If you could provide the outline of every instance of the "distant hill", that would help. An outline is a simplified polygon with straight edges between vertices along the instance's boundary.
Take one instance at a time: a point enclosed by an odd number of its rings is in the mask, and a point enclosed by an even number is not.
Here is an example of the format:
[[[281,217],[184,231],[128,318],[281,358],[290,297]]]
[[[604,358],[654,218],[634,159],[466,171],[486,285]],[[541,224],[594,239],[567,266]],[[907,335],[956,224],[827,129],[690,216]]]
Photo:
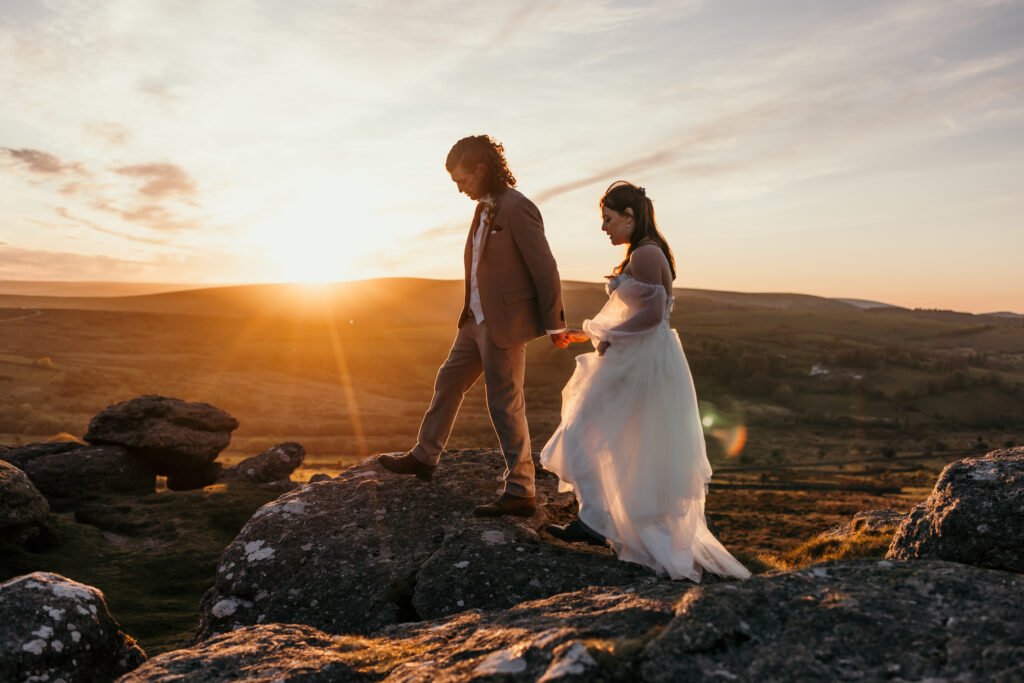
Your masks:
[[[845,298],[835,298],[834,300],[849,304],[858,308],[864,309],[885,308],[901,308],[890,304],[876,301],[859,299]]]
[[[357,324],[378,323],[413,325],[450,322],[460,309],[464,291],[462,281],[409,278],[385,278],[314,285],[289,283],[222,286],[168,285],[153,283],[85,283],[0,281],[0,307],[184,314],[237,317],[292,318],[320,317],[328,310],[336,319]],[[678,311],[713,311],[764,310],[851,313],[909,313],[915,316],[962,322],[977,322],[979,316],[951,311],[914,310],[861,299],[837,299],[794,293],[752,293],[682,288],[674,289]],[[607,300],[603,283],[565,281],[563,288],[571,324],[577,324],[583,317],[591,315]],[[985,316],[992,322],[1006,323],[1024,319],[1020,314],[1001,312]]]
[[[1024,315],[1006,312],[994,314],[975,314],[951,310],[931,309],[907,309],[894,307],[888,308],[865,309],[870,313],[889,314],[896,312],[910,315],[915,317],[955,323],[1004,325],[1018,323],[1024,323]]]
[[[207,284],[115,282],[87,281],[32,281],[0,280],[0,295],[38,296],[47,297],[118,297],[140,295],[205,288],[211,287]]]
[[[369,280],[318,285],[294,284],[267,284],[214,287],[120,297],[73,297],[0,295],[0,306],[5,307],[183,314],[253,318],[303,318],[323,315],[327,310],[339,320],[419,324],[451,319],[453,309],[457,309],[462,296],[462,282],[404,278]]]
[[[321,315],[326,305],[337,316],[349,319],[403,321],[414,323],[450,319],[460,306],[463,295],[463,281],[407,278],[384,278],[322,285],[290,284],[265,284],[194,288],[176,291],[113,296],[107,288],[98,285],[92,289],[105,294],[83,295],[90,288],[75,289],[68,283],[41,283],[40,287],[32,288],[29,283],[0,283],[0,307],[125,311],[250,317],[255,314],[271,317]],[[822,297],[785,293],[747,293],[694,289],[675,289],[678,305],[694,310],[724,310],[762,308],[784,310],[851,311],[853,306]],[[566,281],[563,285],[569,311],[594,311],[602,305],[606,297],[603,283]]]
[[[853,307],[849,304],[823,297],[791,293],[746,293],[696,289],[679,289],[676,294],[684,299],[694,299],[714,302],[725,308],[764,308],[780,310],[804,310],[849,312]]]

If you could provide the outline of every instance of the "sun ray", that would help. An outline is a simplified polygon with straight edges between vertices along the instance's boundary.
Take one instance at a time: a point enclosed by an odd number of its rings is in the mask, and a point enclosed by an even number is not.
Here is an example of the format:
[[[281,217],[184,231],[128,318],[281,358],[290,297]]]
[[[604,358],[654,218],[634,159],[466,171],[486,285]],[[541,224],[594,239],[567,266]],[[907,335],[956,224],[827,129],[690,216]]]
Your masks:
[[[329,300],[324,301],[324,312],[331,348],[337,369],[339,379],[345,399],[355,435],[359,458],[365,458],[369,453],[363,429],[360,411],[348,367],[342,344],[337,330],[333,308]]]

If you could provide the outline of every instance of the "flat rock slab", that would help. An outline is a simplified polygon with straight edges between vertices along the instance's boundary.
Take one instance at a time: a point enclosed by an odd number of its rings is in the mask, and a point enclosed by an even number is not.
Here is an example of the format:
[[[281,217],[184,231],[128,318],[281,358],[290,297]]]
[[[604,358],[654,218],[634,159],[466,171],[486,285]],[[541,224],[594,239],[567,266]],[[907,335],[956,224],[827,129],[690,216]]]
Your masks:
[[[1018,618],[1024,605],[1024,576],[939,561],[893,562],[872,560],[819,565],[805,570],[764,575],[746,581],[697,586],[682,582],[666,582],[635,588],[591,588],[519,604],[507,609],[471,610],[440,619],[384,627],[369,635],[328,634],[306,625],[272,624],[249,626],[203,641],[194,647],[157,656],[121,681],[368,681],[432,683],[436,681],[808,681],[1018,681],[1024,673],[1024,623]]]
[[[521,604],[506,610],[471,610],[448,618],[412,624],[393,625],[369,636],[327,634],[304,624],[270,624],[246,627],[207,640],[191,648],[161,655],[119,680],[123,683],[150,681],[187,680],[202,683],[242,680],[269,683],[273,681],[443,681],[498,680],[522,681],[631,680],[633,661],[619,652],[637,653],[640,645],[673,619],[675,602],[692,584],[667,582],[641,589],[593,588]]]
[[[968,458],[949,465],[942,472],[929,498],[913,509],[898,529],[887,553],[888,559],[942,559],[980,566],[1024,573],[1024,447],[993,451],[982,458]]]
[[[345,471],[335,479],[308,484],[258,509],[221,557],[214,586],[203,599],[200,639],[247,625],[276,622],[308,624],[329,633],[367,633],[389,624],[443,615],[472,608],[508,607],[522,601],[594,585],[632,585],[658,581],[651,571],[617,560],[609,549],[575,548],[541,538],[537,531],[547,520],[545,503],[561,510],[566,494],[557,494],[554,475],[538,474],[539,513],[530,518],[473,518],[472,507],[495,496],[505,464],[497,451],[464,451],[445,455],[432,483],[389,473],[371,458]]]
[[[145,655],[132,638],[121,632],[117,623],[109,613],[102,593],[97,589],[52,573],[36,572],[0,583],[0,681],[55,681],[63,679],[66,683],[108,681],[135,668],[145,660]]]
[[[186,478],[191,471],[207,467],[230,442],[231,432],[239,427],[237,420],[225,411],[205,403],[193,403],[163,396],[147,395],[109,406],[94,417],[90,423],[84,439],[93,444],[110,444],[123,446],[147,460],[158,474]],[[204,472],[216,478],[218,471]]]
[[[28,476],[20,469],[0,459],[0,543],[19,541],[32,532],[34,528],[45,520],[49,512],[49,506],[45,498],[32,483]]]
[[[821,564],[804,570],[758,576],[746,581],[695,588],[679,601],[675,620],[644,649],[640,670],[644,681],[759,681],[920,680],[1009,681],[1024,678],[1024,576],[941,561],[899,562],[870,560]]]
[[[469,607],[509,607],[523,602],[577,590],[586,586],[642,586],[656,583],[660,580],[647,568],[631,563],[615,561],[609,553],[586,552],[563,545],[543,542],[532,527],[522,524],[496,524],[491,520],[467,519],[462,528],[447,533],[441,544],[419,568],[412,595],[412,603],[418,618],[430,619],[457,613]]]

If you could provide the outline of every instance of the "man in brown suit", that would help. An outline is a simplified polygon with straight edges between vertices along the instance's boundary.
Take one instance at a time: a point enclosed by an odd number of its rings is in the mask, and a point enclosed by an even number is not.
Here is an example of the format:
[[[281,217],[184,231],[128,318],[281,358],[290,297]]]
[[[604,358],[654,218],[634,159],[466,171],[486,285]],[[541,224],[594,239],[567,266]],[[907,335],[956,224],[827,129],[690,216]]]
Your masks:
[[[535,512],[535,476],[523,394],[526,342],[547,333],[559,348],[567,345],[559,274],[544,233],[541,215],[533,203],[514,188],[516,181],[505,160],[503,146],[486,135],[465,137],[452,147],[445,165],[459,191],[478,202],[465,247],[465,296],[455,341],[436,378],[433,398],[421,424],[415,448],[401,456],[381,455],[378,462],[390,471],[430,481],[448,439],[463,398],[482,373],[485,379],[488,409],[506,462],[504,491],[496,501],[473,509],[479,516],[530,515]]]

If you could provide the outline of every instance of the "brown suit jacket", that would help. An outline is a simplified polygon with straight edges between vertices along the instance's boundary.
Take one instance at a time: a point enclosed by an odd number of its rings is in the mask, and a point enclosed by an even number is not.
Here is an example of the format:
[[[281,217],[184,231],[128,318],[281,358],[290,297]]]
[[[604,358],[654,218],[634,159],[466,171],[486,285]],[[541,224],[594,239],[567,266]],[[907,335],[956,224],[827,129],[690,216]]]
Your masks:
[[[560,279],[555,261],[545,236],[540,212],[530,200],[513,188],[508,188],[498,197],[493,218],[483,238],[477,276],[481,304],[489,336],[497,347],[506,348],[522,344],[545,334],[547,330],[565,328],[565,318],[561,295]],[[473,244],[473,234],[478,225],[481,209],[478,205],[467,239],[465,250],[465,291],[464,306],[458,324],[460,328],[472,315],[469,309]]]

